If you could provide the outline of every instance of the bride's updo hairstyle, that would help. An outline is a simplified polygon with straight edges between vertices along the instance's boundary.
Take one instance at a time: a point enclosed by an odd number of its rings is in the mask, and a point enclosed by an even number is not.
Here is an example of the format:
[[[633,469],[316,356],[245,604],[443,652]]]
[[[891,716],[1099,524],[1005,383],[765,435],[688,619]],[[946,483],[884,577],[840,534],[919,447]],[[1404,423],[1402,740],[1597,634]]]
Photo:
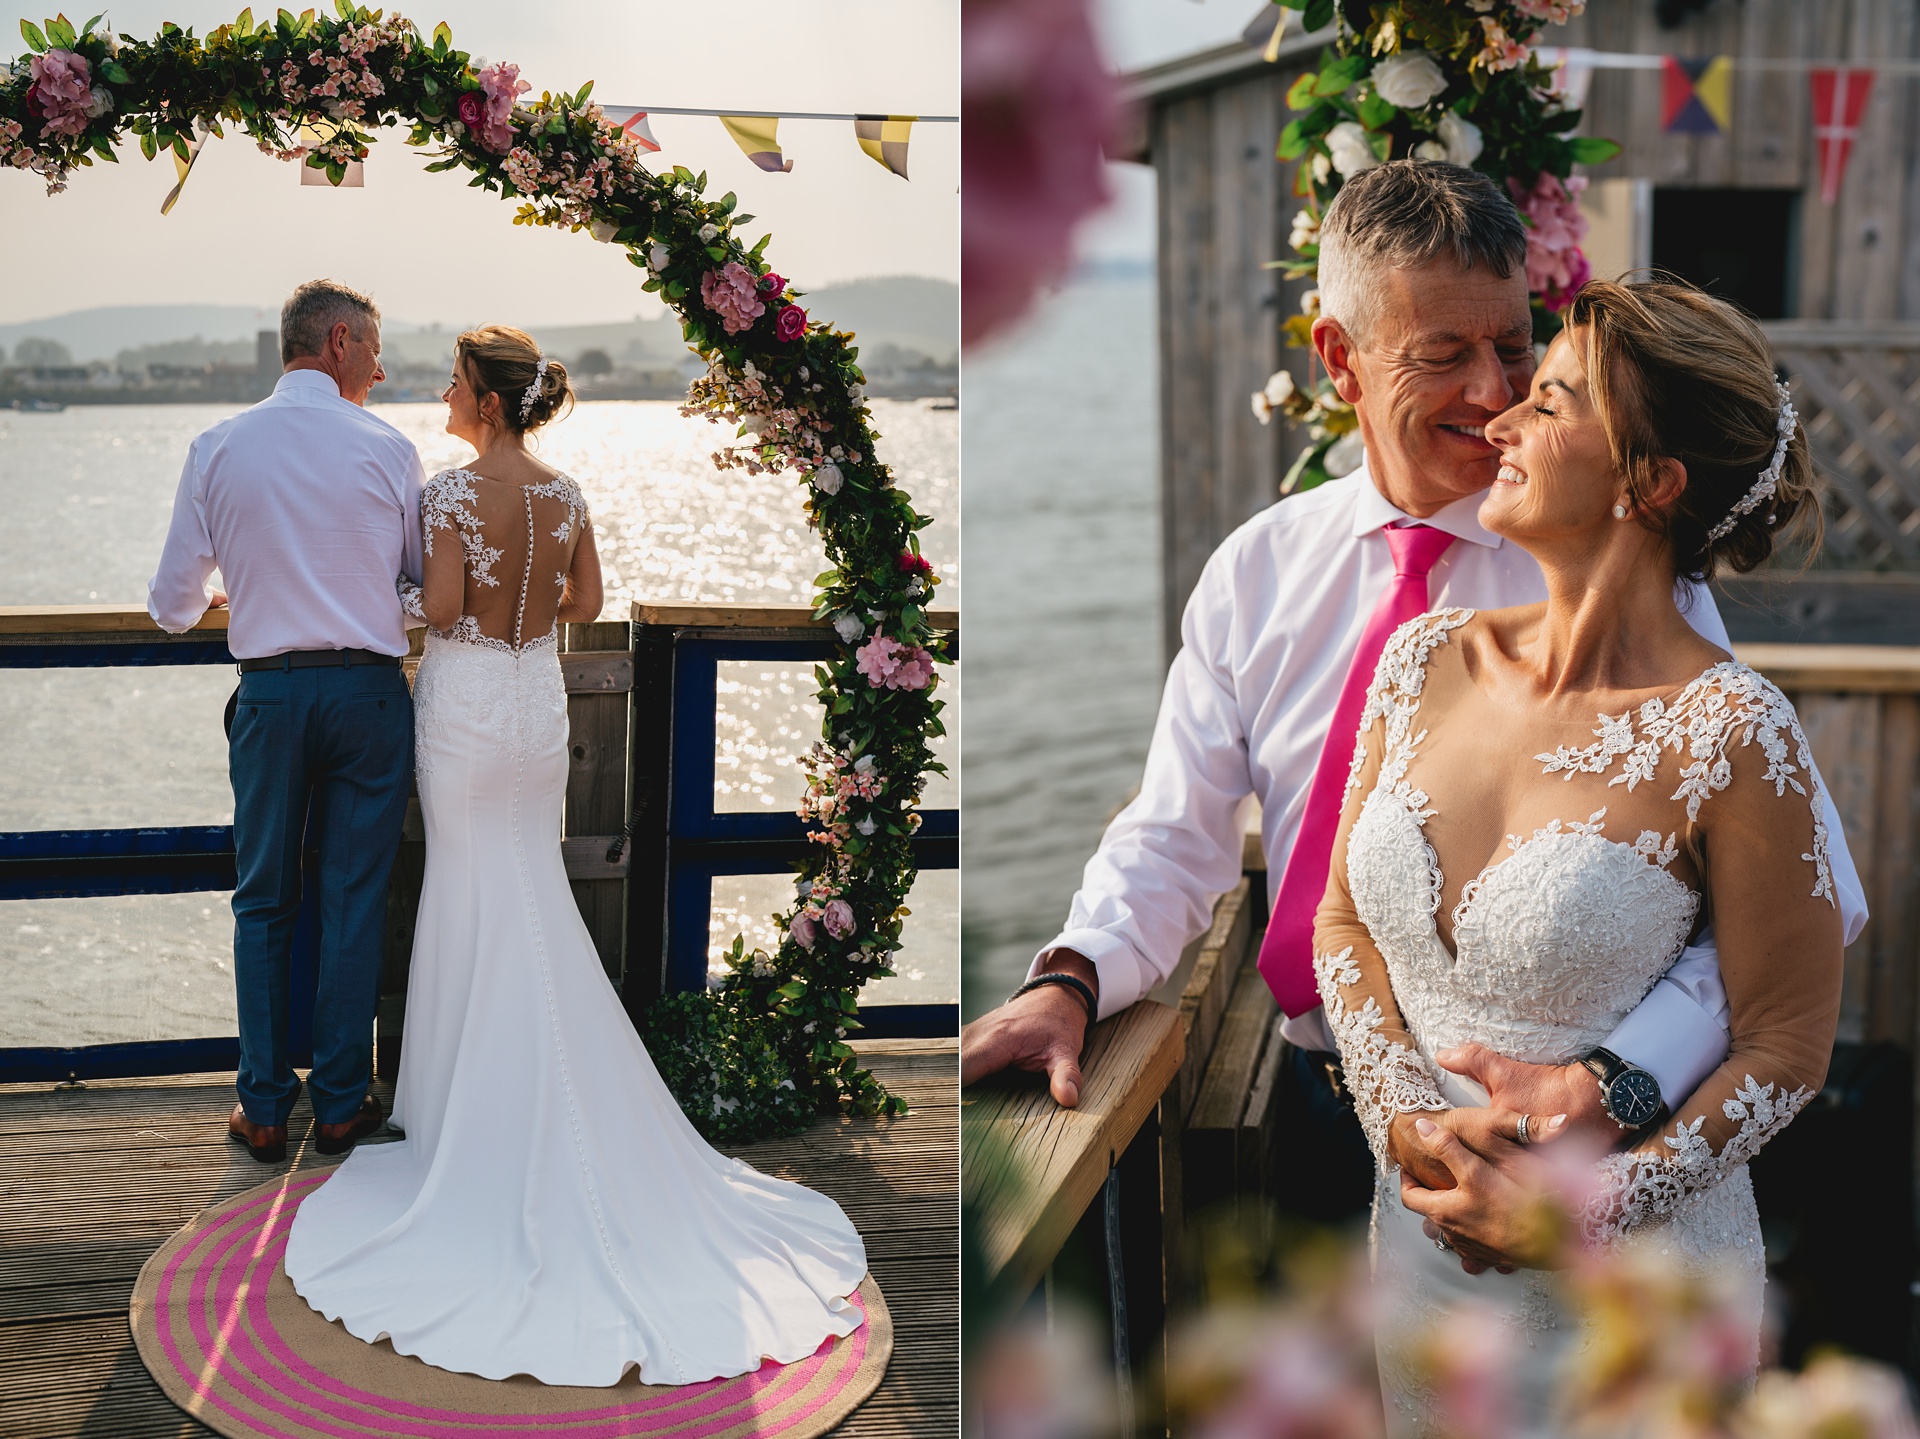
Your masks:
[[[1570,340],[1584,349],[1585,372],[1617,466],[1642,521],[1670,542],[1676,575],[1702,582],[1723,568],[1742,574],[1767,561],[1791,525],[1805,530],[1809,556],[1819,545],[1822,527],[1808,440],[1795,421],[1773,493],[1742,515],[1733,513],[1773,462],[1782,402],[1767,342],[1755,322],[1737,308],[1681,281],[1657,280],[1622,283],[1595,280],[1578,291],[1564,317]],[[1688,476],[1684,492],[1664,514],[1647,508],[1659,461],[1680,460]],[[1716,540],[1710,533],[1731,519],[1731,528]]]
[[[501,421],[515,434],[535,431],[571,408],[575,398],[565,366],[549,356],[543,376],[539,370],[541,352],[536,341],[522,330],[502,325],[489,325],[460,334],[456,341],[456,359],[478,399],[489,393],[499,396]],[[526,391],[540,375],[540,388],[523,415],[522,406]]]

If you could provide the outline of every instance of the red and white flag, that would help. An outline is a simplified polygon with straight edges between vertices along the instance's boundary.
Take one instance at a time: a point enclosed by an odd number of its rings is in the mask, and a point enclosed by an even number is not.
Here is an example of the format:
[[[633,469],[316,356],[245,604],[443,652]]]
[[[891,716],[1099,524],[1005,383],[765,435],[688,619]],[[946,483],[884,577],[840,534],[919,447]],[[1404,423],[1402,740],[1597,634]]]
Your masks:
[[[652,153],[660,151],[661,147],[651,131],[647,112],[633,107],[613,106],[601,106],[602,112],[605,117],[631,136],[643,152]]]
[[[1816,69],[1809,71],[1816,146],[1821,180],[1821,200],[1829,206],[1835,203],[1873,84],[1874,70]]]

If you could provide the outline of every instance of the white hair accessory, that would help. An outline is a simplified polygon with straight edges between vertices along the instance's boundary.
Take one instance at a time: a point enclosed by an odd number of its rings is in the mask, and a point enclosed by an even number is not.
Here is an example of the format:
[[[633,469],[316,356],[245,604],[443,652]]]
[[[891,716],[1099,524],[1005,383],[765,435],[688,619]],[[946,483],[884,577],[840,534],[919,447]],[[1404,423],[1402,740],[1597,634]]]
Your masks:
[[[519,408],[521,423],[526,424],[530,411],[540,394],[549,363],[548,358],[542,355],[538,359],[534,380],[523,393]]]
[[[1789,388],[1784,382],[1775,381],[1781,408],[1777,422],[1777,441],[1769,464],[1751,488],[1737,501],[1724,519],[1707,532],[1708,544],[1715,543],[1729,534],[1741,518],[1755,510],[1763,501],[1774,495],[1797,420]]]

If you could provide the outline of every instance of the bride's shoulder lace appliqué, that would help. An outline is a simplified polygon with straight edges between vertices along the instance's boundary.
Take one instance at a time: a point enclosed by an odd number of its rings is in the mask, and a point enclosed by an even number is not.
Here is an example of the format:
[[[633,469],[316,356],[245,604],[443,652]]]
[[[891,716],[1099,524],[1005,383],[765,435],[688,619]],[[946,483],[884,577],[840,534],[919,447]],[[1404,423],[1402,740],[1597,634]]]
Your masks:
[[[503,551],[485,544],[483,523],[478,515],[474,476],[466,470],[455,468],[440,472],[423,487],[421,501],[424,550],[429,557],[433,554],[434,535],[437,530],[453,530],[460,538],[468,572],[477,584],[497,588],[498,580],[491,572],[493,565],[502,557]]]
[[[1450,632],[1469,622],[1475,611],[1463,608],[1452,608],[1423,614],[1395,629],[1383,649],[1358,720],[1354,754],[1351,761],[1346,789],[1347,794],[1359,786],[1365,762],[1366,737],[1375,719],[1387,721],[1380,784],[1412,800],[1414,810],[1425,809],[1425,794],[1405,789],[1404,776],[1414,750],[1424,738],[1424,732],[1410,734],[1413,719],[1418,710],[1428,662],[1436,646],[1446,642]]]

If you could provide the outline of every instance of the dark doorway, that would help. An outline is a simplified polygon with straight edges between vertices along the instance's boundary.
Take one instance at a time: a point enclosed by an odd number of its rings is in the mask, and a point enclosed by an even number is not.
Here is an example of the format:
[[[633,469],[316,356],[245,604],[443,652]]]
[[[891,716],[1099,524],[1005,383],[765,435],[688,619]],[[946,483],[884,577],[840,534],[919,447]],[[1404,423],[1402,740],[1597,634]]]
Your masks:
[[[1655,189],[1651,264],[1657,269],[1669,271],[1739,305],[1761,320],[1789,318],[1795,310],[1796,243],[1799,191],[1780,189],[1661,189]]]

